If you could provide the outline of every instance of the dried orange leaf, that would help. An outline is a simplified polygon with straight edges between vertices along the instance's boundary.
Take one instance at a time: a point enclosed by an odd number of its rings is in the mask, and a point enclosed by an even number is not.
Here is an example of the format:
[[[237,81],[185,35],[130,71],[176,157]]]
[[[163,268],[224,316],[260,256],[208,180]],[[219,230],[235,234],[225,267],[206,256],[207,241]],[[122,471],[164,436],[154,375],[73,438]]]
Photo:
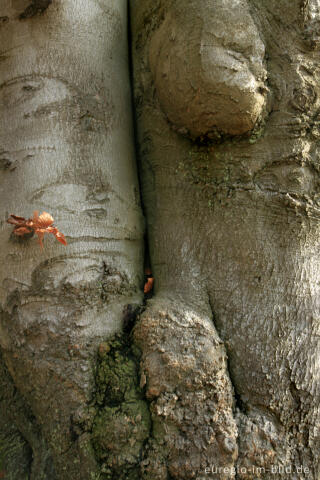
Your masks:
[[[43,212],[39,217],[39,211],[34,211],[33,217],[27,220],[23,217],[21,217],[11,214],[7,221],[9,223],[15,225],[13,232],[19,236],[23,236],[29,234],[33,232],[38,236],[39,243],[42,249],[43,247],[43,238],[46,233],[50,233],[54,235],[58,241],[64,245],[68,245],[67,244],[65,237],[56,227],[52,226],[54,221],[53,217],[47,212]]]
[[[9,218],[7,219],[7,223],[9,223],[15,225],[25,225],[26,221],[27,220],[23,217],[21,217],[11,214]]]
[[[39,212],[34,212],[34,217],[33,222],[34,220],[34,225],[39,228],[46,228],[52,225],[54,221],[53,217],[48,213],[47,212],[43,212],[41,215],[36,217],[35,214]]]
[[[21,222],[21,221],[25,221],[27,220],[23,217],[14,215],[14,214],[9,215],[15,220]]]
[[[149,277],[146,282],[144,286],[144,292],[145,294],[150,292],[153,288],[154,283],[154,279],[153,277]]]
[[[66,246],[67,244],[67,242],[64,235],[60,232],[56,233],[58,234],[55,234],[56,239],[61,243]]]
[[[37,234],[39,243],[41,248],[42,250],[43,248],[43,242],[44,232],[39,230],[36,230],[35,233]]]
[[[48,233],[52,233],[56,238],[59,242],[65,245],[67,245],[67,243],[64,235],[60,232],[59,231],[56,227],[48,227],[47,230]]]

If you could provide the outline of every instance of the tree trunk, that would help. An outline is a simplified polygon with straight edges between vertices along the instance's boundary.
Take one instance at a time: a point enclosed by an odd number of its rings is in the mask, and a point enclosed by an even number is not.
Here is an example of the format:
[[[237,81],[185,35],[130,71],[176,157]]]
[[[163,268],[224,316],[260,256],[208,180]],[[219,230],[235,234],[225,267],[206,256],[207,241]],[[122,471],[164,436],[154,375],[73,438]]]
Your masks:
[[[152,478],[185,480],[195,478],[243,479],[319,479],[320,422],[319,265],[319,65],[318,40],[320,9],[318,1],[224,0],[197,2],[193,0],[132,0],[132,19],[135,98],[143,196],[147,217],[152,268],[156,280],[154,296],[135,331],[143,349],[142,370],[145,374],[154,425],[162,425],[154,430],[146,464]]]
[[[6,434],[0,436],[1,469],[6,471],[6,478],[59,479],[92,479],[99,469],[90,446],[90,437],[96,413],[91,411],[91,424],[85,407],[91,399],[94,382],[92,369],[99,343],[122,329],[125,306],[139,304],[142,298],[143,232],[137,178],[134,163],[134,149],[127,49],[127,5],[125,0],[104,2],[99,0],[37,1],[4,1],[0,5],[0,42],[1,46],[0,89],[1,126],[0,141],[0,203],[2,226],[0,236],[0,279],[1,317],[0,330],[3,358],[8,370],[1,373],[1,415]],[[34,210],[47,211],[53,215],[58,227],[66,236],[68,244],[65,248],[52,238],[45,238],[42,252],[36,239],[15,238],[6,220],[11,213],[29,218]],[[7,454],[12,439],[16,449],[15,462]],[[19,397],[11,388],[9,372],[19,393]],[[12,470],[12,464],[22,463],[20,471]],[[20,431],[25,443],[21,439],[16,430]]]
[[[318,148],[320,6],[318,0],[130,0],[134,100],[141,187],[155,287],[154,295],[142,295],[143,225],[135,167],[127,44],[127,6],[125,0],[4,0],[0,8],[0,169],[0,203],[2,227],[0,233],[0,474],[11,480],[63,480],[67,479],[134,480],[277,479],[320,480],[319,273],[319,171]],[[31,217],[34,210],[48,211],[68,240],[66,247],[47,237],[42,252],[35,238],[16,237],[6,220],[11,213]]]

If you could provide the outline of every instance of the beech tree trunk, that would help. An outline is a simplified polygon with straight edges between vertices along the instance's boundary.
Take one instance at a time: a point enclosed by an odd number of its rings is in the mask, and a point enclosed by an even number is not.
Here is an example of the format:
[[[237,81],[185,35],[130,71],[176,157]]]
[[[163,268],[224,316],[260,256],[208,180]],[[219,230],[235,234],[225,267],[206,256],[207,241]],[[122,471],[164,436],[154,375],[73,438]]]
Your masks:
[[[0,475],[7,479],[183,480],[320,479],[320,398],[319,185],[320,2],[311,0],[130,0],[129,9],[126,0],[4,0],[0,6],[0,221]],[[11,213],[28,217],[36,210],[50,212],[69,243],[66,247],[47,237],[42,252],[35,238],[16,238],[6,220]],[[150,263],[155,283],[154,293],[143,296],[143,265]],[[144,224],[140,202],[141,192],[149,248],[143,248]],[[140,174],[140,192],[136,175],[136,159]],[[130,77],[135,109],[131,104]]]
[[[99,469],[90,445],[90,426],[81,428],[87,416],[86,405],[91,400],[94,381],[92,369],[100,342],[122,329],[125,306],[142,303],[143,225],[135,163],[127,46],[127,1],[77,0],[36,2],[4,0],[0,6],[1,26],[0,103],[1,115],[0,148],[1,177],[0,196],[1,222],[0,245],[1,347],[4,365],[1,377],[1,419],[4,424],[1,433],[1,468],[8,479],[92,479]],[[52,238],[45,238],[43,252],[35,238],[16,240],[6,220],[11,213],[29,218],[34,210],[46,211],[52,214],[59,229],[66,235],[68,247],[61,245]]]
[[[156,293],[134,332],[143,349],[142,369],[147,379],[146,396],[150,399],[153,424],[162,426],[153,430],[147,468],[152,478],[281,479],[319,479],[320,430],[319,255],[319,41],[320,5],[318,1],[222,0],[196,2],[192,0],[132,0],[132,23],[136,113],[142,185]],[[163,471],[158,467],[159,458],[163,458]]]

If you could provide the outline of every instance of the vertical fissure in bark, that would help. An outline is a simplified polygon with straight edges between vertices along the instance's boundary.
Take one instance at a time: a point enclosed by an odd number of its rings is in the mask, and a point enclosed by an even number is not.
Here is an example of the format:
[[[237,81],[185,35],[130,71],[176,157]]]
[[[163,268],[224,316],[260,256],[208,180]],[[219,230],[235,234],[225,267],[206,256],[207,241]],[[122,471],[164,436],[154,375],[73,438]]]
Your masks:
[[[128,49],[129,77],[131,92],[131,104],[134,139],[135,153],[139,190],[139,195],[143,217],[146,219],[146,207],[144,203],[142,188],[142,174],[140,161],[138,133],[137,116],[137,112],[134,97],[134,71],[133,56],[134,42],[132,33],[131,18],[131,9],[130,0],[127,0],[128,22],[127,27]],[[152,267],[151,262],[147,221],[145,219],[144,226],[144,272],[151,271]],[[152,296],[152,292],[150,292],[145,296],[143,305],[145,308],[146,302]]]
[[[132,120],[134,137],[134,141],[136,164],[137,171],[138,177],[139,191],[139,195],[141,204],[141,208],[144,218],[146,218],[146,209],[144,203],[141,186],[142,184],[142,177],[140,161],[138,133],[137,114],[136,106],[134,98],[134,70],[133,57],[134,41],[132,33],[131,18],[131,9],[130,0],[127,0],[127,10],[128,14],[127,27],[128,55],[129,74],[129,78],[131,93],[131,102]],[[148,236],[147,227],[147,223],[146,221],[144,226],[145,230],[145,236],[144,240],[145,250],[145,261],[148,254],[149,256]]]
[[[226,373],[229,377],[233,391],[234,407],[233,409],[234,417],[237,410],[245,415],[246,414],[246,410],[239,393],[237,390],[232,373],[230,365],[230,359],[229,357],[230,351],[226,342],[224,342],[224,346],[226,351],[226,362],[227,364]],[[208,293],[208,301],[210,308],[212,316],[212,323],[219,336],[222,338],[218,327],[215,321],[215,316],[213,303]],[[239,431],[236,440],[238,452],[240,451],[240,442]],[[237,469],[235,471],[234,480],[239,480]],[[236,459],[235,465],[237,465],[237,461]]]
[[[243,403],[240,395],[238,391],[237,393],[237,389],[233,378],[232,371],[230,365],[230,361],[229,357],[230,353],[230,349],[227,344],[228,343],[224,342],[224,346],[226,351],[227,365],[227,373],[230,379],[232,385],[234,397],[234,410],[238,409],[238,410],[244,414],[246,413],[245,405]],[[215,317],[214,306],[211,299],[209,295],[208,296],[208,302],[210,307],[212,318],[212,323],[220,338],[222,338],[221,331],[219,331],[219,327],[215,321]]]

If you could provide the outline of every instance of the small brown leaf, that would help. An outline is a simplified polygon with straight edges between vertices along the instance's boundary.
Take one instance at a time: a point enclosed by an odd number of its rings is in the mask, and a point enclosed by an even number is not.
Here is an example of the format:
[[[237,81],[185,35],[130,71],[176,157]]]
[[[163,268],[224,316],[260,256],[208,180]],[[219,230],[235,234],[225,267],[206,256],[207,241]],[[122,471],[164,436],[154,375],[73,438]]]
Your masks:
[[[34,211],[33,217],[27,220],[23,217],[18,216],[11,214],[7,221],[10,224],[15,225],[13,233],[18,236],[23,236],[29,234],[33,232],[38,236],[39,243],[41,248],[43,248],[43,238],[46,233],[50,233],[54,235],[58,241],[64,245],[68,245],[67,244],[65,237],[56,227],[52,226],[54,221],[53,217],[47,212],[43,212],[39,217],[39,211]]]
[[[67,242],[64,235],[60,232],[58,232],[55,236],[57,240],[61,243],[66,246],[67,244]]]
[[[7,219],[7,223],[15,225],[25,225],[26,221],[27,220],[23,217],[21,217],[11,214],[9,218]]]
[[[52,225],[54,221],[53,217],[48,213],[47,212],[43,212],[40,216],[38,216],[38,212],[34,212],[34,216],[33,219],[34,225],[38,228],[46,228]]]
[[[154,279],[153,277],[149,277],[146,282],[144,286],[144,292],[145,294],[150,292],[153,288],[154,284]]]
[[[67,243],[64,235],[60,232],[59,231],[56,227],[48,227],[47,230],[48,233],[52,233],[56,238],[59,242],[65,245],[67,245]]]
[[[10,216],[15,220],[21,222],[21,221],[23,222],[27,220],[23,217],[19,216],[18,216],[11,214]]]
[[[43,249],[43,240],[44,234],[45,232],[39,229],[35,230],[35,232],[38,237],[38,239],[41,249]]]

